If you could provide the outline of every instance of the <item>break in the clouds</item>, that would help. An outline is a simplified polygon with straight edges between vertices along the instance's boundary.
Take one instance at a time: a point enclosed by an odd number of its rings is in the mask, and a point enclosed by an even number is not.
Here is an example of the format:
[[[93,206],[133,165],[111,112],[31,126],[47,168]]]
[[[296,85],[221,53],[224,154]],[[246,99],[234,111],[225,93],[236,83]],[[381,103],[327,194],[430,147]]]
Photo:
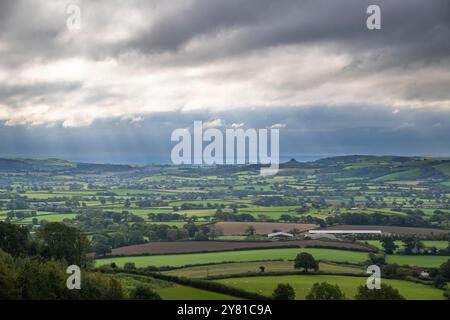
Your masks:
[[[414,112],[434,114],[450,109],[450,2],[446,0],[339,0],[200,0],[64,1],[0,0],[0,118],[4,132],[19,127],[46,130],[95,126],[102,121],[127,123],[132,127],[161,126],[161,123],[149,123],[155,114],[169,114],[175,116],[190,114],[245,113],[247,117],[233,119],[207,118],[208,125],[241,127],[265,113],[273,115],[276,109],[321,113],[323,108],[333,108],[333,113],[345,112],[349,106],[361,106],[353,109],[355,121],[364,123],[369,114],[380,106],[390,114]],[[367,8],[371,3],[381,6],[382,30],[366,29]],[[66,26],[68,15],[65,10],[69,4],[77,4],[81,10],[81,30],[69,30]],[[263,127],[276,126],[286,130],[300,125],[266,120]],[[341,125],[339,118],[329,119],[327,110],[323,123],[330,128]],[[402,124],[389,122],[392,130]],[[387,127],[378,122],[377,128]]]

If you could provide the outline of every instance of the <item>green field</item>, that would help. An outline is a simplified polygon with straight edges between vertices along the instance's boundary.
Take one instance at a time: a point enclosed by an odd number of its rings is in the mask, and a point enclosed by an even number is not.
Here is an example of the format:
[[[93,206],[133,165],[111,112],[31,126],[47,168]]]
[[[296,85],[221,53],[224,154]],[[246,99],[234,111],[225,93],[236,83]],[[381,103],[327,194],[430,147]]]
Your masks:
[[[296,292],[296,299],[304,299],[312,287],[314,283],[321,282],[327,282],[331,284],[337,284],[345,294],[347,298],[353,298],[359,285],[365,285],[367,277],[334,276],[328,275],[297,275],[293,276],[275,276],[253,277],[237,278],[214,280],[220,283],[263,295],[270,296],[278,283],[288,283],[293,286]],[[382,282],[390,285],[397,289],[406,299],[427,300],[440,300],[444,299],[443,292],[430,286],[418,284],[412,282],[399,280],[383,279]]]
[[[401,265],[405,265],[425,267],[432,268],[439,267],[443,263],[450,259],[450,256],[434,256],[412,255],[388,255],[387,260],[388,263],[395,263]]]
[[[95,261],[97,266],[113,263],[114,262],[120,266],[127,262],[134,262],[137,267],[155,266],[159,267],[164,266],[172,266],[176,267],[180,266],[189,265],[226,262],[239,262],[250,261],[273,260],[279,259],[288,260],[293,260],[298,253],[303,252],[311,253],[316,259],[325,261],[346,262],[356,264],[361,263],[367,259],[367,253],[345,250],[325,249],[307,248],[303,249],[295,248],[288,248],[284,249],[272,249],[250,250],[231,251],[207,253],[179,254],[173,255],[143,256],[136,256],[101,259]]]
[[[293,262],[291,261],[266,261],[264,262],[251,262],[229,263],[213,265],[182,268],[163,272],[164,274],[192,278],[205,278],[209,276],[216,276],[240,274],[251,272],[254,273],[260,272],[260,266],[265,266],[265,273],[272,272],[294,272],[299,270],[294,269]],[[320,262],[319,269],[321,272],[334,273],[365,274],[365,270],[354,266],[338,265]]]

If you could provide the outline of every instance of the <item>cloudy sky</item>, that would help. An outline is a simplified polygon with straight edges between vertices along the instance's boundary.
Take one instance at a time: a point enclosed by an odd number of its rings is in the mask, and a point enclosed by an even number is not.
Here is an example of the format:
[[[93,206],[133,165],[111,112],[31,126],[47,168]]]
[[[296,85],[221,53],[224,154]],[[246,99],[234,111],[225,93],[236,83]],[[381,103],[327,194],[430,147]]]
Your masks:
[[[280,127],[281,153],[286,156],[321,156],[343,154],[385,154],[450,156],[450,1],[446,0],[232,0],[64,1],[0,0],[0,156],[48,156],[90,161],[131,162],[167,161],[170,156],[172,130],[192,126],[194,120],[201,120],[215,127],[267,128],[274,125]],[[372,3],[381,7],[381,30],[367,30],[367,8]],[[81,28],[73,31],[67,27],[68,7],[74,4],[81,9]]]

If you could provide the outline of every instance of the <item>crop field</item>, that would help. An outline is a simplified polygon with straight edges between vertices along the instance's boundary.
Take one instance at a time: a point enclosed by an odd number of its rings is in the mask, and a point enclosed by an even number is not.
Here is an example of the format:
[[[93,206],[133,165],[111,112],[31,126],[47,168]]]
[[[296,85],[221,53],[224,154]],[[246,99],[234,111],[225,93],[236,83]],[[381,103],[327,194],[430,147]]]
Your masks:
[[[239,249],[256,248],[287,247],[327,247],[352,249],[366,251],[371,251],[363,244],[347,242],[312,240],[293,240],[291,241],[206,241],[191,241],[157,242],[121,247],[112,250],[112,255],[128,255],[151,254],[180,253],[193,252],[222,251]]]
[[[294,276],[279,276],[273,277],[271,276],[257,277],[235,278],[216,280],[215,281],[220,283],[263,295],[270,296],[278,283],[289,283],[294,289],[296,293],[296,299],[304,299],[312,287],[314,283],[326,282],[333,285],[337,284],[349,299],[354,299],[358,285],[365,285],[366,277],[335,276],[331,275],[296,275]],[[383,283],[390,285],[399,290],[400,294],[407,299],[413,300],[417,299],[424,300],[441,300],[444,298],[441,290],[426,285],[400,280],[382,279]]]

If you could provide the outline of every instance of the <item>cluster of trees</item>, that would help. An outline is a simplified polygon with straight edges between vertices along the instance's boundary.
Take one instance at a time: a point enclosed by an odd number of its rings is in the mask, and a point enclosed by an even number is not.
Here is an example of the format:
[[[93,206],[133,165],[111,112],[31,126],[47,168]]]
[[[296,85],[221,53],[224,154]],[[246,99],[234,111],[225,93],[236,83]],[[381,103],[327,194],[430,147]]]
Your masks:
[[[252,202],[256,205],[261,206],[292,206],[299,205],[300,201],[299,200],[294,198],[294,199],[281,196],[263,196]]]
[[[239,214],[228,212],[224,212],[223,210],[219,209],[218,209],[214,215],[214,219],[216,220],[227,221],[237,221],[244,222],[255,221],[256,219],[250,214],[245,213]]]
[[[149,213],[148,216],[149,219],[153,221],[161,221],[159,222],[168,221],[179,221],[186,220],[188,216],[176,213]]]
[[[153,207],[160,207],[165,206],[168,204],[164,201],[159,199],[148,199],[144,200],[141,200],[136,202],[136,206],[140,207],[138,208]]]
[[[354,299],[359,300],[404,300],[405,298],[401,295],[397,289],[385,284],[381,284],[381,289],[370,289],[366,286],[362,285],[358,287],[357,292]],[[306,296],[306,300],[344,300],[347,298],[338,285],[332,285],[326,282],[315,283]],[[278,284],[274,290],[272,296],[273,299],[278,300],[294,300],[296,296],[294,288],[289,284]]]
[[[444,249],[437,249],[436,247],[426,248],[425,244],[416,237],[409,236],[401,239],[403,243],[403,249],[399,250],[401,253],[410,255],[413,254],[446,254],[450,252],[450,241],[448,248]],[[395,238],[391,237],[385,237],[380,240],[385,253],[389,254],[393,254],[399,247],[395,242]]]
[[[32,239],[27,229],[22,227],[0,222],[0,299],[123,299],[125,295],[120,283],[113,278],[86,271],[90,262],[87,256],[89,245],[87,238],[77,229],[58,223],[48,223],[38,231],[36,238]],[[72,264],[78,265],[83,269],[81,290],[69,290],[66,285],[67,277],[66,268]]]
[[[417,227],[430,227],[430,224],[421,217],[419,216],[408,216],[392,215],[384,214],[376,212],[372,214],[356,213],[343,213],[339,215],[331,217],[326,217],[326,222],[331,225],[336,224],[364,225],[379,225],[394,226]]]
[[[192,210],[211,209],[223,209],[227,206],[226,205],[221,203],[211,203],[207,202],[206,204],[202,203],[182,203],[180,207],[176,206],[172,208],[176,211],[181,210]]]

